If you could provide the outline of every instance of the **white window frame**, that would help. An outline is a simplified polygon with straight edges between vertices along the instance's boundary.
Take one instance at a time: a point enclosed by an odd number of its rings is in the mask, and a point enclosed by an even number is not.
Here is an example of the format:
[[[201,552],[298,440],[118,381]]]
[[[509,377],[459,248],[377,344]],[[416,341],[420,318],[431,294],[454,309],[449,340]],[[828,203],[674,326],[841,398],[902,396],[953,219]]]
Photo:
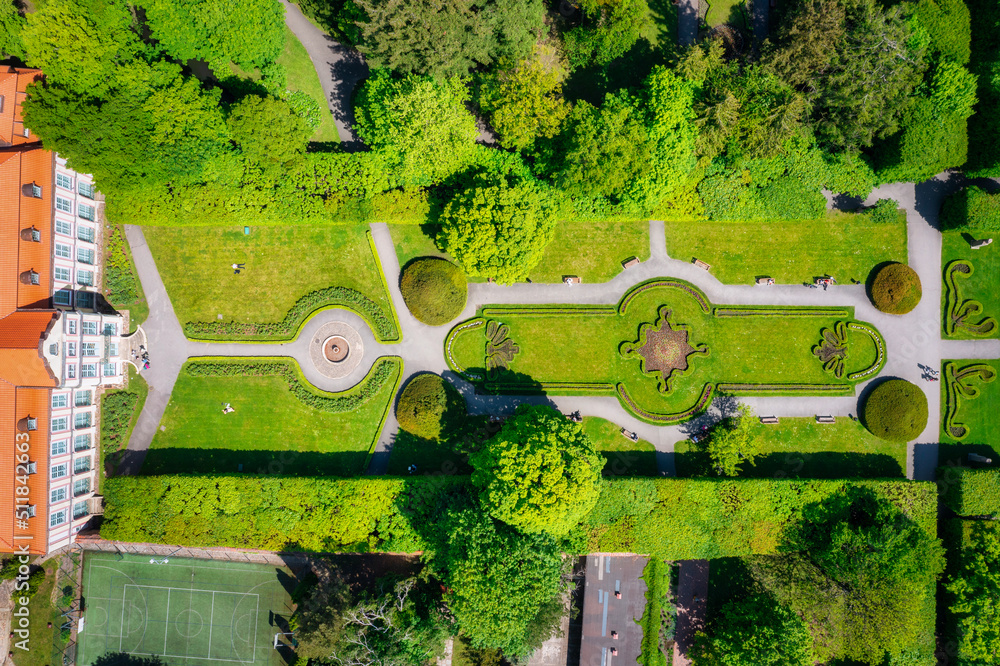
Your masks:
[[[51,432],[56,433],[69,431],[68,417],[53,417],[51,420]]]
[[[74,190],[73,183],[74,179],[70,176],[66,174],[57,172],[56,175],[56,185],[65,189],[72,191]]]
[[[70,283],[72,276],[70,268],[61,266],[54,266],[54,278],[59,281]]]
[[[65,213],[72,215],[72,201],[63,197],[56,196],[55,206],[56,210]]]
[[[49,525],[50,529],[63,525],[67,522],[67,509],[63,509],[51,513]]]
[[[71,246],[59,243],[56,243],[54,253],[55,251],[55,256],[59,258],[72,259]]]
[[[51,405],[52,409],[58,409],[67,407],[69,403],[69,395],[64,393],[54,393],[52,396],[52,401]]]
[[[54,457],[64,455],[68,453],[69,449],[69,444],[68,440],[53,440],[51,446],[51,455]]]
[[[68,486],[63,486],[61,487],[52,489],[50,496],[50,504],[55,504],[64,501],[68,498]]]
[[[69,468],[68,463],[59,463],[52,466],[50,476],[51,480],[58,480],[69,476]]]

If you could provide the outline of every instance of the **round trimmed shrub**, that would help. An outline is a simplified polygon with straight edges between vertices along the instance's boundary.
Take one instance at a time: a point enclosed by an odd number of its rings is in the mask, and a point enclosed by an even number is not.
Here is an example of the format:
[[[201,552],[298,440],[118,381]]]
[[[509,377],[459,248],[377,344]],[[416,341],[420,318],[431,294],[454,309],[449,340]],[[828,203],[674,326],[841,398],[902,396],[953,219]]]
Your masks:
[[[885,440],[897,442],[908,442],[914,440],[926,427],[928,420],[928,405],[926,396],[920,388],[912,383],[901,379],[893,379],[880,384],[869,393],[861,412],[863,424],[875,436]]]
[[[430,373],[425,373],[414,376],[403,390],[396,408],[396,415],[400,428],[416,436],[428,439],[438,439],[447,423],[463,418],[466,411],[464,399],[455,387],[438,375]]]
[[[403,271],[400,280],[400,289],[406,306],[417,320],[434,326],[446,324],[456,318],[465,307],[467,296],[467,280],[461,269],[447,260],[430,257],[414,259]]]
[[[872,301],[876,308],[885,313],[899,315],[905,314],[913,310],[920,301],[922,293],[921,283],[918,275],[914,270],[905,264],[899,263],[890,263],[880,269],[875,276],[871,284],[870,295]]]

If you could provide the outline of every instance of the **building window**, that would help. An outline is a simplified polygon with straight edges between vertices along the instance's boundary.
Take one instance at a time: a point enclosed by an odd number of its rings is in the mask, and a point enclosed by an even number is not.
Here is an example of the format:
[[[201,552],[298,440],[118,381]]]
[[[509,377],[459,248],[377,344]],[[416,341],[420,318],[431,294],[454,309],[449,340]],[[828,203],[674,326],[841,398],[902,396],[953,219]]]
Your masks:
[[[91,483],[89,478],[83,478],[85,479],[80,479],[74,482],[73,487],[73,491],[74,497],[79,496],[83,494],[89,493],[91,488]]]
[[[75,392],[75,407],[82,407],[92,405],[92,391],[88,390],[79,390]]]
[[[91,221],[95,221],[95,207],[82,203],[78,205],[78,217]]]
[[[71,297],[72,291],[66,288],[62,288],[53,293],[54,304],[58,305],[69,306],[71,303]]]
[[[85,501],[74,504],[73,509],[73,519],[76,520],[84,517],[88,515],[89,511],[88,503]]]
[[[55,203],[56,210],[67,213],[72,214],[72,203],[70,200],[57,196],[56,199],[56,205]]]
[[[65,463],[61,463],[52,466],[51,471],[51,479],[55,480],[66,477],[68,474],[68,465]]]
[[[51,430],[53,433],[66,431],[68,428],[68,421],[67,417],[57,417],[52,419],[51,424]]]
[[[93,271],[86,270],[77,270],[77,283],[81,285],[89,286],[93,286],[93,278],[94,274]]]
[[[93,378],[97,376],[97,368],[96,364],[81,364],[81,378]]]
[[[83,309],[92,309],[94,302],[94,293],[83,291],[76,291],[76,297],[77,307]]]
[[[32,461],[27,464],[27,472],[30,476],[37,473],[37,463]]]
[[[70,269],[66,267],[54,267],[54,278],[59,281],[68,282],[70,281]]]
[[[54,343],[49,346],[49,354],[52,356],[58,356],[58,343]]]
[[[56,173],[56,185],[65,189],[72,190],[73,188],[73,179],[69,176],[65,174],[61,173]]]
[[[76,452],[88,450],[91,448],[91,433],[77,434],[74,439],[74,451]]]
[[[32,226],[28,229],[22,230],[22,240],[29,240],[32,242],[41,242],[41,231],[36,228]]]
[[[53,441],[51,445],[51,455],[54,456],[65,455],[68,451],[68,442],[65,440],[61,440],[59,441]]]
[[[91,460],[91,456],[86,456],[78,458],[74,461],[74,474],[78,474],[90,471]]]
[[[71,334],[77,334],[77,319],[70,319],[68,322],[68,332]]]
[[[78,233],[77,237],[81,240],[92,243],[95,241],[95,231],[93,228],[81,225],[78,228]]]
[[[64,258],[68,259],[71,258],[71,250],[70,246],[57,243],[55,246],[55,256],[60,258]]]
[[[76,342],[66,342],[66,357],[76,357]]]
[[[83,335],[97,335],[98,325],[96,321],[85,320],[81,322],[81,329]]]
[[[21,280],[22,284],[39,285],[40,283],[40,278],[39,274],[32,269],[21,274]]]
[[[92,184],[80,181],[78,184],[78,188],[79,194],[90,199],[94,199],[94,189]]]
[[[26,419],[26,427],[27,431],[37,431],[37,418],[29,416]]]
[[[68,405],[68,398],[67,394],[53,394],[52,399],[52,409],[64,408]]]
[[[30,186],[31,195],[32,197],[42,199],[42,187],[34,183],[33,182]],[[24,132],[27,132],[27,128],[25,128]],[[28,136],[28,134],[24,134],[24,136]]]
[[[116,357],[119,355],[119,347],[118,343],[110,343],[109,348],[109,356]]]
[[[103,335],[110,336],[117,335],[117,324],[113,322],[105,323],[103,329]]]
[[[57,511],[50,514],[50,528],[56,527],[66,523],[67,517],[67,512],[64,508],[63,510]]]
[[[60,487],[52,490],[50,496],[50,503],[53,504],[63,501],[67,498],[67,487]]]
[[[94,250],[90,248],[77,248],[77,261],[86,264],[93,265],[94,261]]]
[[[72,235],[72,223],[65,220],[59,219],[55,219],[55,228],[56,232],[68,236]]]
[[[27,126],[22,126],[21,135],[25,138],[31,137],[30,136],[30,130]],[[39,189],[39,193],[38,198],[41,198],[40,192],[40,188],[37,189]]]
[[[91,412],[82,412],[74,415],[74,425],[75,429],[89,428],[92,425]]]
[[[81,345],[81,355],[85,357],[90,356],[97,356],[97,352],[96,343],[92,342],[82,342]]]
[[[75,379],[76,375],[76,365],[68,365],[66,369],[67,379]]]
[[[103,376],[106,377],[114,377],[117,375],[117,371],[116,364],[112,362],[112,363],[104,363]]]

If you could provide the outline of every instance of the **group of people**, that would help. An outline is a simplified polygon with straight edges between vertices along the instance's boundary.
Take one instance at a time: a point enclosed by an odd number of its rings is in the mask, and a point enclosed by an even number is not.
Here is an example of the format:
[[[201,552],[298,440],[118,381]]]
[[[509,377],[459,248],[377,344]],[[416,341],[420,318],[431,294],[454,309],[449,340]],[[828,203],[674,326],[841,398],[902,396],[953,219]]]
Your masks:
[[[940,371],[920,363],[917,363],[918,367],[922,370],[922,379],[929,382],[937,382],[940,378]]]
[[[150,367],[148,351],[144,345],[139,345],[139,351],[133,354],[134,360],[141,361],[141,369],[148,370]]]

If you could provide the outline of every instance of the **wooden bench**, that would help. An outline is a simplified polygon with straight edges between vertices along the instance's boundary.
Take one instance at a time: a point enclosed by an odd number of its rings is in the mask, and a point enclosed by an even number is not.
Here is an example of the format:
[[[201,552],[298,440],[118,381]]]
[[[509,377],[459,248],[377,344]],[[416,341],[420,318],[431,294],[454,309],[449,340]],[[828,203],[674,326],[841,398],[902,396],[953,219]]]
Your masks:
[[[627,269],[636,266],[640,264],[640,260],[634,256],[622,262],[623,269]]]
[[[576,276],[563,276],[563,283],[569,285],[576,284],[580,284],[582,281],[580,277]]]
[[[711,270],[711,265],[701,260],[694,258],[692,263],[696,266],[707,271]]]
[[[756,285],[763,285],[770,286],[775,284],[774,279],[769,277],[760,277],[756,279]]]
[[[828,424],[832,424],[836,422],[835,417],[831,416],[824,416],[816,415],[816,423]]]
[[[763,416],[759,418],[761,424],[779,424],[779,418],[775,416]]]

